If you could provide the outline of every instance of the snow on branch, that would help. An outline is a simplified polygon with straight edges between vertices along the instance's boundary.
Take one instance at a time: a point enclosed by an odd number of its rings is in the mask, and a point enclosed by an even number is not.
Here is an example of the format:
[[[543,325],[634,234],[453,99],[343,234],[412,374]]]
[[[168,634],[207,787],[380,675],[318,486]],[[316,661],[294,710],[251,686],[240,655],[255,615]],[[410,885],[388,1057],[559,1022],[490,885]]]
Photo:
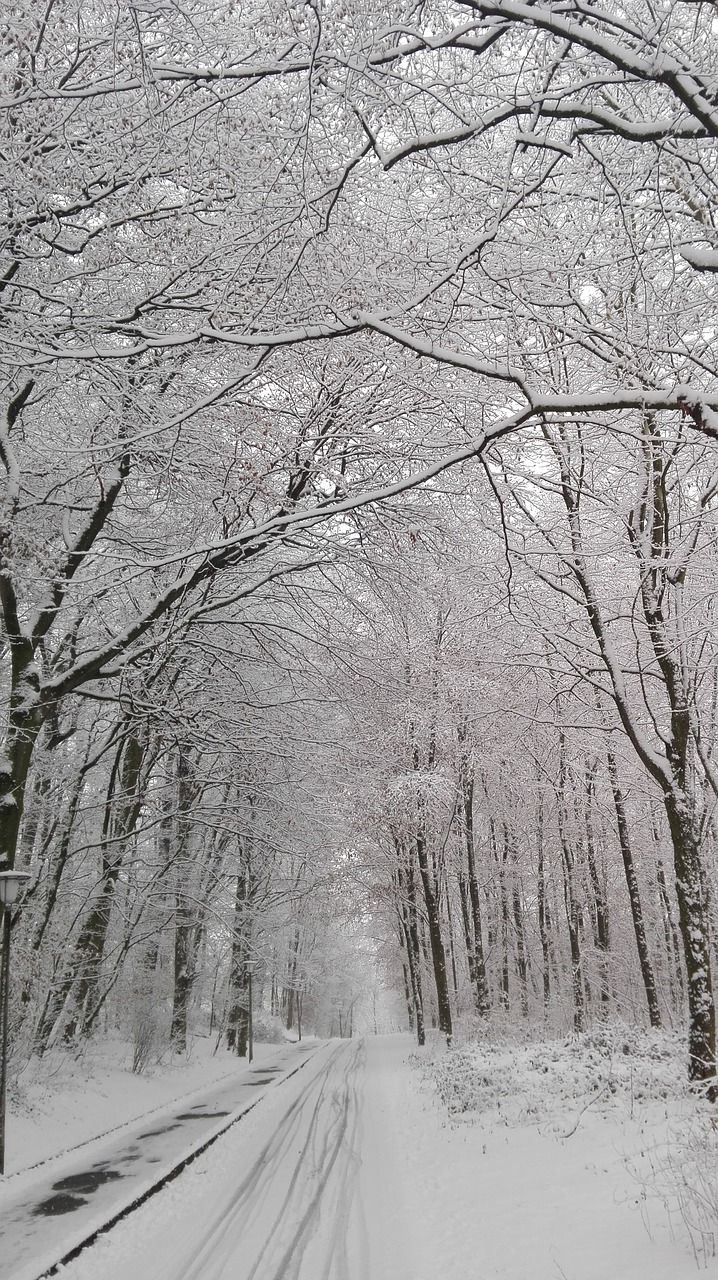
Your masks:
[[[718,250],[713,248],[688,246],[680,249],[681,257],[695,269],[704,272],[718,272]]]

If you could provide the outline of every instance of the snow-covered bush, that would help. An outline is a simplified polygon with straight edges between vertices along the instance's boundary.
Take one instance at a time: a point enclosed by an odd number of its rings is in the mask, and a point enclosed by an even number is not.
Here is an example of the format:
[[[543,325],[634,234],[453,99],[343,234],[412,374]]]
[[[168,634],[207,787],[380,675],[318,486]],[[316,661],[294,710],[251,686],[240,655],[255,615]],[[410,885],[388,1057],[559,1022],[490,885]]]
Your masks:
[[[613,1024],[560,1040],[519,1043],[476,1042],[446,1051],[442,1048],[412,1059],[453,1120],[491,1127],[539,1123],[544,1133],[559,1140],[572,1137],[588,1112],[612,1122],[618,1135],[632,1134],[627,1151],[620,1138],[615,1139],[617,1154],[640,1191],[636,1200],[648,1231],[667,1215],[674,1238],[692,1250],[699,1267],[715,1256],[718,1237],[718,1115],[706,1100],[693,1094],[686,1080],[685,1046],[680,1037],[666,1032],[648,1032]]]
[[[285,1038],[283,1024],[281,1018],[273,1015],[264,1010],[255,1010],[253,1014],[253,1036],[256,1043],[275,1044],[281,1044]]]
[[[671,1122],[664,1140],[648,1146],[626,1164],[641,1190],[641,1207],[649,1233],[655,1205],[667,1214],[674,1237],[692,1249],[698,1266],[705,1266],[710,1258],[715,1257],[718,1234],[718,1119],[709,1104],[702,1102],[696,1104],[688,1114]]]
[[[475,1043],[417,1060],[451,1116],[490,1114],[491,1123],[517,1124],[530,1119],[546,1120],[574,1112],[577,1106],[617,1104],[630,1107],[642,1100],[661,1100],[686,1094],[685,1051],[678,1038],[665,1033],[639,1031],[615,1024],[561,1040],[547,1040],[526,1044]]]

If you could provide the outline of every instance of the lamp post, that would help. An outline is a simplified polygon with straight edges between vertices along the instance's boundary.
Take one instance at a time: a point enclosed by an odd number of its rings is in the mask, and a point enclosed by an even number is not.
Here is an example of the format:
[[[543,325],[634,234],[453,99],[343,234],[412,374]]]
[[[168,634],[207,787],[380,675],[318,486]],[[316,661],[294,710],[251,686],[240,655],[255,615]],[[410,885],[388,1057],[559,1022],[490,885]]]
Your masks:
[[[253,1061],[254,1042],[253,1027],[253,971],[251,961],[248,965],[248,1064]]]
[[[27,872],[6,871],[0,873],[0,901],[2,905],[3,925],[2,960],[2,992],[0,998],[1,1012],[0,1087],[0,1177],[5,1174],[5,1133],[8,1033],[10,946],[12,921],[11,908],[16,900],[21,889],[30,876]]]

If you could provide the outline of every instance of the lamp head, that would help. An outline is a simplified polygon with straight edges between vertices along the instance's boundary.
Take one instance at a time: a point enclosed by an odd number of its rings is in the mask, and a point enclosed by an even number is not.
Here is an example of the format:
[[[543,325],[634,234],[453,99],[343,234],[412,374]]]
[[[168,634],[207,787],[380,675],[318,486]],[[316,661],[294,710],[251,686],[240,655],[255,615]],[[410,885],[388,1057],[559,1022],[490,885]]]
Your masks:
[[[10,906],[14,904],[20,891],[31,877],[29,873],[12,870],[8,871],[0,872],[0,902],[5,906]]]

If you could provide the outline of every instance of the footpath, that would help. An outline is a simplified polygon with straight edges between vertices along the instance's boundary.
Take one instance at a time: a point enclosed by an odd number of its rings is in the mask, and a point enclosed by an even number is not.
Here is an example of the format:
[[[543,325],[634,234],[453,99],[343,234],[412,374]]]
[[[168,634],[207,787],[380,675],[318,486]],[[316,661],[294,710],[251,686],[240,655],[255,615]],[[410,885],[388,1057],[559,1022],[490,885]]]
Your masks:
[[[116,1129],[10,1177],[0,1187],[0,1280],[37,1280],[74,1256],[81,1247],[144,1201],[173,1178],[255,1105],[273,1085],[300,1070],[320,1045],[318,1041],[267,1047],[261,1058],[224,1081],[173,1102]]]

